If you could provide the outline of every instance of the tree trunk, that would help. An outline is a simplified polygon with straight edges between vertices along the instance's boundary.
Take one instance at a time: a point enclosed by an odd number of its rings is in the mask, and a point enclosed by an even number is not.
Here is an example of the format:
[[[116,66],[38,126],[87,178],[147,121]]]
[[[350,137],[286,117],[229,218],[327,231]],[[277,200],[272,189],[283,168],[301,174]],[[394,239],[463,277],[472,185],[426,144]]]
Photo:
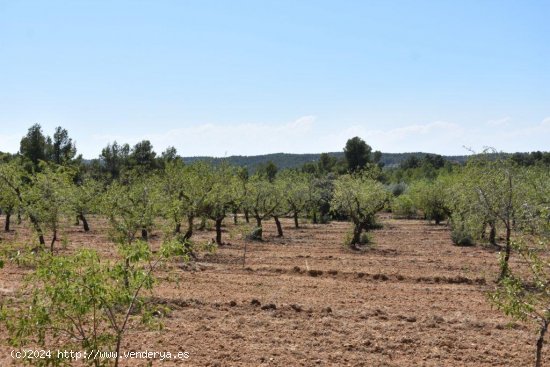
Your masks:
[[[19,226],[22,222],[22,219],[20,211],[18,211],[17,216],[17,223]]]
[[[32,223],[34,228],[38,235],[39,243],[42,248],[46,245],[43,233],[41,228],[39,224],[37,219],[32,215],[30,217],[31,224]]]
[[[55,229],[54,228],[52,240],[50,245],[50,249],[53,254],[54,249],[54,245],[57,239],[57,230]]]
[[[222,229],[221,229],[223,218],[219,218],[215,220],[216,238],[216,243],[221,246],[222,244]]]
[[[511,243],[510,239],[511,235],[511,229],[509,224],[507,224],[506,229],[506,240],[505,255],[503,261],[501,265],[501,272],[499,276],[498,280],[502,280],[507,274],[508,276],[509,269],[508,264],[510,256],[511,250]]]
[[[193,232],[193,228],[194,216],[189,216],[188,219],[188,227],[186,233],[185,233],[183,238],[184,240],[188,240],[192,236]]]
[[[315,211],[314,210],[313,215],[312,221],[315,225],[316,224],[318,223],[317,216],[317,212]]]
[[[238,223],[238,221],[237,210],[234,210],[233,213],[233,221],[236,226]]]
[[[10,224],[11,216],[11,212],[6,212],[5,227],[4,229],[6,233],[10,231]]]
[[[126,258],[125,261],[124,276],[124,280],[125,288],[128,289],[129,287],[129,280],[128,273],[130,265],[130,263],[129,258]]]
[[[491,245],[496,245],[496,226],[494,222],[493,221],[489,223],[490,227],[489,241]]]
[[[283,230],[280,222],[278,216],[274,216],[273,218],[274,218],[276,224],[278,235],[278,237],[283,237]]]
[[[262,220],[260,216],[258,215],[256,215],[255,218],[257,223],[257,227],[260,227],[261,229],[262,225]]]
[[[79,217],[83,224],[83,228],[85,232],[89,232],[90,228],[87,220],[83,214],[79,214],[81,215]]]
[[[148,232],[146,228],[142,228],[141,233],[142,240],[147,242],[148,240]]]
[[[295,228],[299,228],[298,213],[296,210],[294,213],[294,220]]]
[[[206,226],[206,219],[205,217],[201,217],[201,221],[200,225],[198,229],[202,231],[205,230]]]
[[[357,223],[354,227],[353,236],[350,244],[350,248],[355,249],[357,249],[361,241],[361,235],[363,228],[362,224],[361,223]]]
[[[249,211],[246,209],[245,208],[244,213],[246,223],[250,223],[249,215]]]
[[[181,223],[178,222],[175,227],[175,231],[173,231],[177,234],[181,233]]]
[[[544,320],[542,323],[536,345],[537,346],[536,351],[536,358],[535,367],[542,367],[542,350],[544,342],[544,337],[546,332],[548,328],[548,321]]]

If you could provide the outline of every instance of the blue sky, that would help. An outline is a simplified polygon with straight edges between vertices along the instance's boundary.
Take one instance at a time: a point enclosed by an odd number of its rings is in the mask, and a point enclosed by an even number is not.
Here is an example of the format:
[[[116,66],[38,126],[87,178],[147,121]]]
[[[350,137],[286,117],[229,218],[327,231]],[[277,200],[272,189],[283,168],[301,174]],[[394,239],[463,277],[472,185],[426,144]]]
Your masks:
[[[388,152],[427,151],[445,154],[466,154],[465,146],[480,151],[485,145],[506,151],[550,150],[550,1],[208,1],[0,1],[0,151],[17,152],[20,138],[31,124],[39,122],[49,135],[58,124],[68,129],[85,158],[97,157],[102,147],[113,140],[132,143],[149,138],[159,152],[171,144],[183,155],[216,155],[340,151],[348,138],[358,134],[374,148]]]

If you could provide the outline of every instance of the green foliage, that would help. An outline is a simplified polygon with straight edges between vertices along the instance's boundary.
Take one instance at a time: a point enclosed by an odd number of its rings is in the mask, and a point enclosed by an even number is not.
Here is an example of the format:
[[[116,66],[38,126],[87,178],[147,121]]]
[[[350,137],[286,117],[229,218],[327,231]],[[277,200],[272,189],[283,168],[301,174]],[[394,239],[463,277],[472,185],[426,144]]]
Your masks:
[[[283,215],[290,213],[294,216],[295,222],[295,226],[299,227],[298,218],[303,212],[310,210],[315,210],[320,198],[320,193],[318,189],[313,183],[313,178],[311,175],[293,170],[283,170],[277,177],[276,184],[281,196],[284,198],[283,202],[278,210],[279,214]]]
[[[403,194],[407,191],[408,187],[407,184],[403,183],[404,182],[400,182],[398,183],[389,185],[388,189],[392,194],[393,196],[397,197]]]
[[[132,148],[129,158],[131,165],[137,168],[142,172],[147,172],[155,168],[156,168],[156,153],[154,152],[152,144],[148,140],[144,140],[139,142]]]
[[[256,174],[261,177],[268,180],[268,181],[273,182],[277,174],[278,170],[277,166],[271,161],[269,161],[264,164],[260,164],[257,169]]]
[[[58,165],[69,164],[74,158],[76,154],[76,147],[69,135],[67,130],[60,127],[56,128],[52,138],[43,134],[41,126],[38,123],[30,127],[26,135],[21,139],[20,146],[20,155],[33,164],[30,170],[40,170],[39,163],[42,161],[47,162],[51,162]]]
[[[355,137],[348,140],[344,149],[344,154],[350,171],[357,171],[363,169],[367,164],[371,162],[371,158],[370,156],[372,149],[365,141],[358,137]]]
[[[101,207],[101,212],[109,218],[111,229],[111,236],[115,243],[122,244],[131,244],[136,238],[138,231],[142,230],[147,231],[151,231],[155,218],[159,215],[160,209],[159,205],[160,201],[158,185],[154,177],[133,176],[127,184],[124,184],[114,181],[107,189],[102,198]]]
[[[41,171],[29,177],[29,182],[22,194],[23,200],[22,207],[24,211],[35,223],[35,228],[39,236],[47,229],[52,235],[51,246],[52,250],[63,221],[70,209],[71,183],[72,172],[61,166],[52,166],[41,163]]]
[[[120,352],[121,341],[130,324],[129,320],[141,312],[145,313],[143,298],[139,295],[145,290],[151,290],[155,283],[154,272],[161,260],[176,255],[184,255],[180,244],[169,241],[164,243],[156,257],[145,243],[139,242],[131,246],[120,246],[122,260],[102,261],[96,251],[82,250],[71,256],[57,256],[45,253],[39,258],[36,271],[29,276],[26,286],[19,301],[4,306],[2,318],[10,335],[9,342],[13,347],[39,346],[45,349],[96,351]],[[57,358],[57,353],[52,353],[49,359],[35,359],[30,362],[39,365],[62,365],[72,363],[68,360]],[[100,359],[87,359],[85,364],[97,366],[117,365],[118,360]],[[147,316],[142,319],[147,322]]]
[[[281,192],[275,184],[257,175],[253,175],[248,182],[248,188],[247,195],[244,201],[244,207],[249,209],[253,214],[257,221],[258,227],[261,227],[261,221],[269,218],[278,210],[283,203],[284,199]]]
[[[352,175],[348,174],[339,177],[334,184],[334,195],[331,201],[331,209],[335,212],[341,213],[349,217],[355,225],[353,237],[350,244],[354,247],[360,244],[362,230],[367,230],[373,226],[375,222],[375,215],[378,211],[382,210],[389,200],[389,194],[383,184],[373,179],[371,172],[360,172]]]
[[[540,243],[540,248],[531,248],[522,240],[512,242],[513,249],[522,257],[523,262],[527,267],[526,271],[519,271],[515,274],[509,269],[500,280],[495,291],[489,293],[489,298],[493,304],[507,315],[515,319],[524,321],[529,320],[535,322],[539,328],[539,336],[536,345],[537,349],[535,366],[541,366],[544,337],[550,323],[550,264],[547,258],[539,254],[545,253],[548,248],[544,243]],[[502,253],[501,262],[507,261]]]
[[[9,182],[16,178],[10,176],[15,173],[17,169],[13,170],[10,174],[9,170],[2,169],[9,164],[0,163],[0,181],[0,209],[6,216],[10,216],[14,213],[20,208],[20,203],[16,191],[10,186],[11,182]],[[5,180],[2,178],[4,174],[10,175]],[[4,229],[8,230],[9,224],[8,221]]]
[[[80,217],[80,219],[85,220],[88,215],[99,210],[100,208],[101,200],[100,200],[103,190],[103,185],[98,181],[90,177],[86,176],[70,188],[69,203],[71,209],[75,215]]]
[[[411,184],[409,191],[410,198],[411,198],[415,207],[422,211],[427,220],[434,220],[436,224],[448,218],[450,214],[447,197],[446,184],[441,178],[435,181],[418,181]]]
[[[404,194],[397,197],[393,198],[391,205],[391,210],[393,214],[394,218],[403,218],[410,219],[416,217],[416,209],[414,205],[413,201],[409,195]]]
[[[129,165],[130,146],[128,144],[120,145],[116,141],[111,144],[108,144],[102,151],[99,158],[100,162],[100,166],[103,172],[107,174],[111,179],[115,179],[119,178],[124,169]]]
[[[354,229],[350,229],[352,230],[347,231],[345,235],[343,243],[344,247],[365,246],[373,245],[373,239],[371,233],[367,232],[362,232],[357,243],[354,243],[354,235],[355,237]]]
[[[534,234],[536,233],[545,238],[550,238],[550,170],[541,166],[533,166],[524,170],[523,179],[522,186],[516,207],[515,216],[515,223],[518,229],[525,233]]]
[[[245,237],[245,239],[255,241],[261,241],[262,239],[263,231],[262,227],[254,227]]]
[[[40,161],[46,160],[47,154],[47,150],[46,139],[39,124],[35,124],[29,128],[27,134],[21,139],[20,146],[20,152],[22,156],[30,160],[33,164],[37,166]]]
[[[389,194],[383,184],[371,178],[368,173],[363,172],[353,175],[348,174],[338,177],[334,184],[334,194],[331,203],[331,210],[342,213],[348,216],[355,222],[363,222],[371,220],[377,212],[383,208],[389,198]]]
[[[69,135],[67,130],[60,127],[56,127],[53,137],[53,141],[49,137],[47,138],[48,146],[47,148],[49,160],[56,164],[60,165],[69,163],[75,157],[76,153],[76,149],[75,145]]]
[[[464,227],[453,227],[451,231],[451,238],[453,243],[458,246],[470,246],[474,245],[474,241],[472,235],[469,233],[467,231]]]

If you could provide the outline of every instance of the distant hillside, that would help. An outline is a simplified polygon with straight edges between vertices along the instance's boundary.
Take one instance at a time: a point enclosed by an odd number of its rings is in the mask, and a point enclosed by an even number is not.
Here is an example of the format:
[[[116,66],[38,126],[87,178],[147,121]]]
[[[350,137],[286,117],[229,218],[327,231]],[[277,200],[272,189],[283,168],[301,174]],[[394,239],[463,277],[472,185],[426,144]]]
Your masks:
[[[243,166],[247,167],[253,172],[261,164],[272,161],[279,169],[300,167],[309,162],[317,162],[321,153],[303,154],[275,153],[270,154],[251,156],[231,156],[223,158],[217,158],[201,156],[195,157],[183,157],[183,160],[188,163],[201,160],[210,161],[214,163],[218,163],[225,160],[232,165]],[[383,162],[385,167],[395,167],[410,156],[422,157],[428,153],[418,152],[411,153],[382,153],[381,161]],[[444,156],[444,158],[453,162],[462,163],[466,161],[467,156]],[[330,152],[328,154],[337,158],[344,158],[344,152]]]

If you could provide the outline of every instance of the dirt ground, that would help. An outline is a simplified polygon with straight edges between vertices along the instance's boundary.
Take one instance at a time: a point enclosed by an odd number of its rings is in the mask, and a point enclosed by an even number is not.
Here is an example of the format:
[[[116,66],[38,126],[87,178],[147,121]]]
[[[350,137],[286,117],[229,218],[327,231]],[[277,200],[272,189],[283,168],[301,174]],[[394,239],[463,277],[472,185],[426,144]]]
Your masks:
[[[125,360],[124,366],[416,366],[530,366],[534,359],[535,330],[530,325],[515,323],[490,306],[486,294],[494,285],[497,269],[497,253],[481,246],[463,248],[452,245],[447,227],[431,225],[419,220],[395,220],[382,215],[383,228],[373,232],[374,247],[362,253],[348,251],[341,245],[350,223],[334,222],[324,225],[303,224],[301,229],[294,229],[291,220],[283,220],[285,238],[275,238],[275,225],[270,221],[264,225],[264,243],[247,243],[246,263],[243,268],[243,240],[228,237],[234,226],[230,224],[225,228],[224,239],[232,243],[211,254],[203,254],[192,270],[177,263],[170,264],[158,274],[161,281],[153,293],[154,300],[170,309],[162,331],[154,331],[141,326],[134,327],[126,336],[123,351],[189,351],[188,360]],[[69,252],[83,246],[96,248],[109,257],[115,250],[106,237],[105,223],[94,219],[91,233],[84,233],[76,226],[68,230],[69,245],[64,251]],[[11,297],[20,285],[25,271],[8,262],[0,274],[0,297]],[[20,365],[9,356],[10,348],[6,342],[6,332],[0,327],[0,366]],[[196,239],[206,240],[215,236],[213,231],[197,231]],[[4,241],[25,238],[15,232],[0,235]],[[550,364],[550,350],[545,346],[546,364]]]

